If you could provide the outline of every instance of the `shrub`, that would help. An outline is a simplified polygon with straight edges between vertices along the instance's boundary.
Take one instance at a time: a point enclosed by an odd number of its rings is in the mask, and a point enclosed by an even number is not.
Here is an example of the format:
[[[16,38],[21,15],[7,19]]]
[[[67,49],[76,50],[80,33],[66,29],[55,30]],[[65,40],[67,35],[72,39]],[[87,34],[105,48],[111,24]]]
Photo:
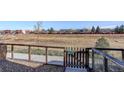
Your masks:
[[[108,40],[103,37],[102,37],[98,39],[95,46],[97,48],[109,48],[110,46],[108,41],[106,41]],[[97,55],[94,57],[98,58],[102,58],[102,56],[101,55]],[[108,54],[108,51],[104,51],[106,50],[102,51],[103,52]]]
[[[110,46],[108,41],[106,41],[108,40],[103,37],[102,37],[98,39],[95,46],[97,48],[109,48]]]

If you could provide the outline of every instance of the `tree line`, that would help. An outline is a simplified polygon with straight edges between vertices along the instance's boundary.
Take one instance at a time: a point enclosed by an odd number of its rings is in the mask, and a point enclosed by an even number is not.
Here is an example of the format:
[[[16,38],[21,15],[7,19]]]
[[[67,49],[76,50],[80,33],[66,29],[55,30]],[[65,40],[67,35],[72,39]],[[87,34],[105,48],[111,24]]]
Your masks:
[[[124,25],[120,25],[122,26],[115,26],[117,27],[113,30],[117,33],[124,33]]]
[[[83,33],[81,34],[85,33],[89,33],[90,34],[91,33],[92,34],[107,33],[112,34],[110,33],[115,34],[113,33],[118,34],[124,33],[124,25],[123,24],[119,26],[117,26],[114,28],[100,28],[100,26],[95,26],[97,27],[93,26],[92,27],[91,29],[84,28],[82,29],[64,29],[56,30],[52,27],[46,30],[42,28],[41,24],[37,24],[35,27],[35,28],[34,32],[41,33],[48,33],[49,34],[56,33],[60,34],[58,33],[63,34],[69,33],[71,34],[75,33],[73,34],[78,34]]]
[[[96,28],[93,26],[91,30],[91,32],[96,33],[102,33],[103,31],[107,33],[107,32],[120,33],[124,33],[124,25],[119,25],[121,26],[116,26],[116,27],[112,29],[113,28],[109,29],[104,29],[106,28],[102,29],[98,26]]]

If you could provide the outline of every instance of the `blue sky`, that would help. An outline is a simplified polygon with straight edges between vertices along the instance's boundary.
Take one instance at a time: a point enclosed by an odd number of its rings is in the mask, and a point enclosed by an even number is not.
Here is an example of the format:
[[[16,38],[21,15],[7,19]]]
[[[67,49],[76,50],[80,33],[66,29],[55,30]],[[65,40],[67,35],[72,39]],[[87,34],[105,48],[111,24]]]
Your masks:
[[[55,29],[70,29],[70,28],[75,29],[88,28],[92,28],[90,27],[95,26],[99,25],[101,27],[107,27],[105,28],[110,27],[116,27],[114,26],[124,24],[124,21],[44,21],[43,20],[42,25],[44,29],[49,29],[47,28],[53,27]],[[34,29],[34,25],[36,24],[36,21],[0,21],[0,30],[4,30],[11,29],[9,30],[22,29],[32,29],[30,30]]]

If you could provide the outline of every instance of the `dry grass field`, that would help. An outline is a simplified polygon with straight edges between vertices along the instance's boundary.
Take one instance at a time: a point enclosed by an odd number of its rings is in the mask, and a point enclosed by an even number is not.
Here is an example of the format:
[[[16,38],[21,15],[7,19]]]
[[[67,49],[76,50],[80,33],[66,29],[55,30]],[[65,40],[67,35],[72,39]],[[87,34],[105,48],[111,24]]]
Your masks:
[[[21,43],[28,44],[26,43],[33,44],[39,44],[45,46],[51,46],[68,47],[80,47],[84,48],[91,47],[95,47],[95,44],[97,40],[98,39],[102,37],[105,37],[108,41],[110,45],[111,48],[124,48],[124,34],[25,34],[27,35],[21,34],[17,34],[19,35],[6,35],[2,36],[2,35],[0,36],[1,40],[1,42],[17,43]],[[62,56],[63,54],[63,50],[57,49],[51,49],[51,47],[48,51],[48,55],[54,56],[54,55],[58,56]],[[15,46],[14,49],[15,52],[23,53],[27,53],[28,52],[27,47],[21,46]],[[34,47],[31,49],[32,53],[33,54],[37,54],[39,55],[43,54],[44,56],[45,52],[44,48],[34,48]],[[121,52],[112,52],[111,54],[116,57],[121,58]],[[10,47],[8,45],[8,51],[10,51]]]
[[[1,40],[2,41],[6,42],[21,43],[28,43],[44,45],[53,46],[58,46],[62,47],[60,46],[69,47],[85,47],[83,48],[89,47],[93,47],[95,46],[95,42],[96,42],[98,38],[103,37],[104,37],[109,41],[111,49],[112,48],[124,48],[124,34],[113,34],[115,35],[109,34],[38,34],[40,35],[36,34],[30,34],[22,35],[24,34],[21,34],[17,35],[10,35],[0,36]]]

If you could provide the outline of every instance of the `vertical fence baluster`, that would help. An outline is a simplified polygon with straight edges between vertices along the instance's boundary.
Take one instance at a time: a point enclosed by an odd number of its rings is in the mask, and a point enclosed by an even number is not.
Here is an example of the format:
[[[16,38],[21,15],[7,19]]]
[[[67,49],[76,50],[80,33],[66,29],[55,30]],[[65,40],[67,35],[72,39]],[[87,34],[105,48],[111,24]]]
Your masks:
[[[90,52],[88,48],[87,53],[87,63],[89,69],[89,56]]]
[[[71,56],[72,58],[71,52],[72,54],[71,46],[70,49],[70,67],[72,67],[72,63]]]
[[[72,54],[71,55],[71,67],[73,67],[73,48],[71,47]]]
[[[94,60],[95,62],[94,57],[94,51],[92,49],[92,70],[95,71],[95,65]]]
[[[79,55],[80,57],[79,52],[79,48],[77,48],[77,67],[80,67],[79,64],[80,66],[79,61]]]
[[[78,62],[77,57],[78,59],[77,47],[76,50],[75,61],[76,64],[75,64],[78,69]]]
[[[75,48],[75,67],[77,67],[77,48]]]
[[[76,66],[78,69],[78,48],[76,48]]]
[[[68,49],[68,65],[70,68],[70,46]]]
[[[81,57],[81,53],[82,55],[81,51],[82,53],[81,47],[79,50],[80,60],[79,58],[80,64],[80,69],[82,66],[81,62],[82,64]]]
[[[85,53],[83,52],[85,52],[83,48],[82,52],[83,50],[82,55],[82,61],[83,65],[82,63],[84,69],[85,63]]]
[[[66,48],[66,57],[67,55],[66,61],[68,67],[69,65],[68,58],[69,60],[68,52],[68,48]]]
[[[74,60],[74,53],[75,55],[74,47],[71,49],[73,49],[73,53],[72,57],[73,63],[73,67],[75,67]]]
[[[13,60],[14,56],[14,45],[11,45],[11,57]]]
[[[87,52],[85,48],[85,66],[87,69]]]
[[[48,64],[48,48],[46,46],[45,51],[46,59],[46,63],[44,64]]]
[[[75,69],[75,48],[73,48],[73,66]]]
[[[67,66],[67,48],[65,48],[65,66]]]
[[[63,66],[66,67],[66,52],[64,47],[64,51],[63,56],[64,54],[63,62]]]
[[[74,69],[76,67],[75,64],[75,47],[74,49],[74,58],[73,56],[74,64]]]

